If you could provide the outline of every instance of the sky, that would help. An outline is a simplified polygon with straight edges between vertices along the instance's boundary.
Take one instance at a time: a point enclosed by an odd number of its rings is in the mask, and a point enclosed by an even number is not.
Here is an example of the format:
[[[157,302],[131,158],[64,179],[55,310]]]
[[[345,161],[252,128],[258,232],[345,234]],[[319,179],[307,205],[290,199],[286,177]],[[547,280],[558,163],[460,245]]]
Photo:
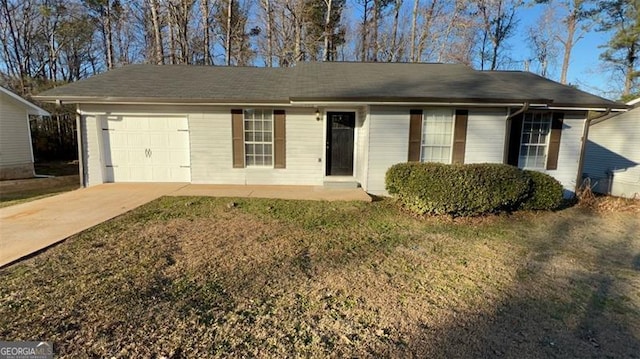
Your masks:
[[[607,43],[610,37],[610,33],[591,30],[575,45],[572,54],[567,77],[569,83],[578,87],[579,89],[609,98],[616,96],[612,92],[615,88],[610,79],[610,74],[604,71],[599,56],[605,50],[599,47]],[[509,42],[513,49],[511,57],[524,59],[531,55],[531,50],[527,47],[526,34],[526,29],[534,24],[544,9],[544,5],[538,5],[534,7],[521,9],[519,16],[520,21],[518,34]],[[563,52],[559,51],[558,56],[550,72],[546,77],[559,82]]]
[[[621,90],[621,84],[611,82],[611,74],[603,69],[600,55],[604,49],[599,48],[609,40],[611,33],[594,31],[596,29],[590,29],[575,45],[572,52],[567,78],[568,83],[580,89],[609,99],[616,100]],[[515,35],[507,41],[508,53],[513,62],[505,69],[512,70],[525,70],[525,60],[533,58],[528,44],[527,35],[529,27],[536,26],[540,16],[549,5],[525,5],[518,10],[517,16],[518,22]],[[348,0],[345,10],[345,17],[351,19],[352,26],[356,26],[361,18],[361,3],[357,0]],[[556,59],[549,65],[547,77],[559,83],[561,70],[563,51],[559,49]],[[406,19],[410,18],[413,2],[404,0],[402,7]],[[558,16],[562,16],[562,9],[557,7],[556,12]],[[536,72],[537,65],[530,65],[530,71]],[[408,31],[409,24],[400,24]]]

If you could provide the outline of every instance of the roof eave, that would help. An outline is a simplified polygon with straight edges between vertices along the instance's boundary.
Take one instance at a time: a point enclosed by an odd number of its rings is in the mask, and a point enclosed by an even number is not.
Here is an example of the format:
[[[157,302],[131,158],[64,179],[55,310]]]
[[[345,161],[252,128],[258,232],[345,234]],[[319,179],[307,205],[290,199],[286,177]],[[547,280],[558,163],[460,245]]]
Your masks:
[[[231,99],[198,99],[147,97],[137,97],[83,96],[59,96],[51,95],[43,96],[33,96],[43,102],[56,103],[60,104],[64,103],[81,104],[154,104],[177,105],[221,105],[252,104],[261,105],[259,104],[270,105],[289,105],[289,99],[249,99],[245,100]]]
[[[50,114],[49,112],[30,102],[18,95],[9,90],[4,88],[5,87],[0,86],[0,89],[11,98],[20,103],[24,105],[27,109],[28,113],[32,115],[43,116],[49,116]]]

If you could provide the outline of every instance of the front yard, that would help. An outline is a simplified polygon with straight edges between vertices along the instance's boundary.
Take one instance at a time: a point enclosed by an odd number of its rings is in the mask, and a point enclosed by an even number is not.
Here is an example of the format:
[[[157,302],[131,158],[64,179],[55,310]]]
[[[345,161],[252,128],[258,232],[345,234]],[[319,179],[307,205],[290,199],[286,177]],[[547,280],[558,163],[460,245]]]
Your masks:
[[[181,197],[163,198],[78,235],[37,256],[0,271],[0,337],[4,340],[51,340],[60,357],[323,357],[617,357],[640,357],[640,213],[636,211],[592,211],[576,207],[553,213],[527,213],[466,220],[415,218],[399,210],[389,199],[369,204]]]

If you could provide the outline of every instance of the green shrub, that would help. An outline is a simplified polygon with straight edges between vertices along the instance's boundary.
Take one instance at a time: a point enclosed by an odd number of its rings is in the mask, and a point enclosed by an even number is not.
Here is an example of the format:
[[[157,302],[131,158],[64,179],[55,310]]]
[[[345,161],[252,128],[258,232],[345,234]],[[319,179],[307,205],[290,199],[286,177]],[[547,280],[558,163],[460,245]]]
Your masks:
[[[562,204],[563,198],[563,186],[553,177],[547,174],[535,171],[525,170],[524,172],[531,180],[531,186],[528,197],[524,201],[521,206],[522,209],[533,210],[552,210],[557,208]]]
[[[396,196],[406,207],[418,214],[446,214],[456,216],[472,216],[481,214],[515,210],[528,195],[530,188],[530,178],[516,167],[500,164],[487,164],[449,165],[434,163],[403,163],[392,166],[386,173],[386,188],[389,193]]]
[[[420,163],[414,162],[407,163],[400,163],[395,165],[388,169],[386,173],[385,178],[386,189],[389,194],[399,194],[401,188],[407,183],[412,172],[415,167],[419,167]]]

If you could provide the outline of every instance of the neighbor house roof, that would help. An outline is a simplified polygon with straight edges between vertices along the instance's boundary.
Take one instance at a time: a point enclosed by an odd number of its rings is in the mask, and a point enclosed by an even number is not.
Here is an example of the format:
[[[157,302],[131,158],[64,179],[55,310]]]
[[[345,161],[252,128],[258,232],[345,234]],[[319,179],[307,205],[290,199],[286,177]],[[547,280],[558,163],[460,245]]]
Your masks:
[[[20,96],[5,88],[0,85],[0,92],[6,94],[6,95],[22,105],[27,109],[28,113],[32,115],[48,116],[51,114],[45,110],[26,100]]]
[[[247,103],[346,102],[351,101],[371,103],[386,102],[433,102],[466,103],[480,102],[499,103],[524,102],[572,107],[599,108],[627,108],[624,104],[611,101],[544,78],[527,72],[478,71],[459,64],[406,63],[312,62],[289,68],[227,67],[211,66],[165,65],[130,65],[41,93],[37,98],[46,101],[80,102],[169,103]]]

